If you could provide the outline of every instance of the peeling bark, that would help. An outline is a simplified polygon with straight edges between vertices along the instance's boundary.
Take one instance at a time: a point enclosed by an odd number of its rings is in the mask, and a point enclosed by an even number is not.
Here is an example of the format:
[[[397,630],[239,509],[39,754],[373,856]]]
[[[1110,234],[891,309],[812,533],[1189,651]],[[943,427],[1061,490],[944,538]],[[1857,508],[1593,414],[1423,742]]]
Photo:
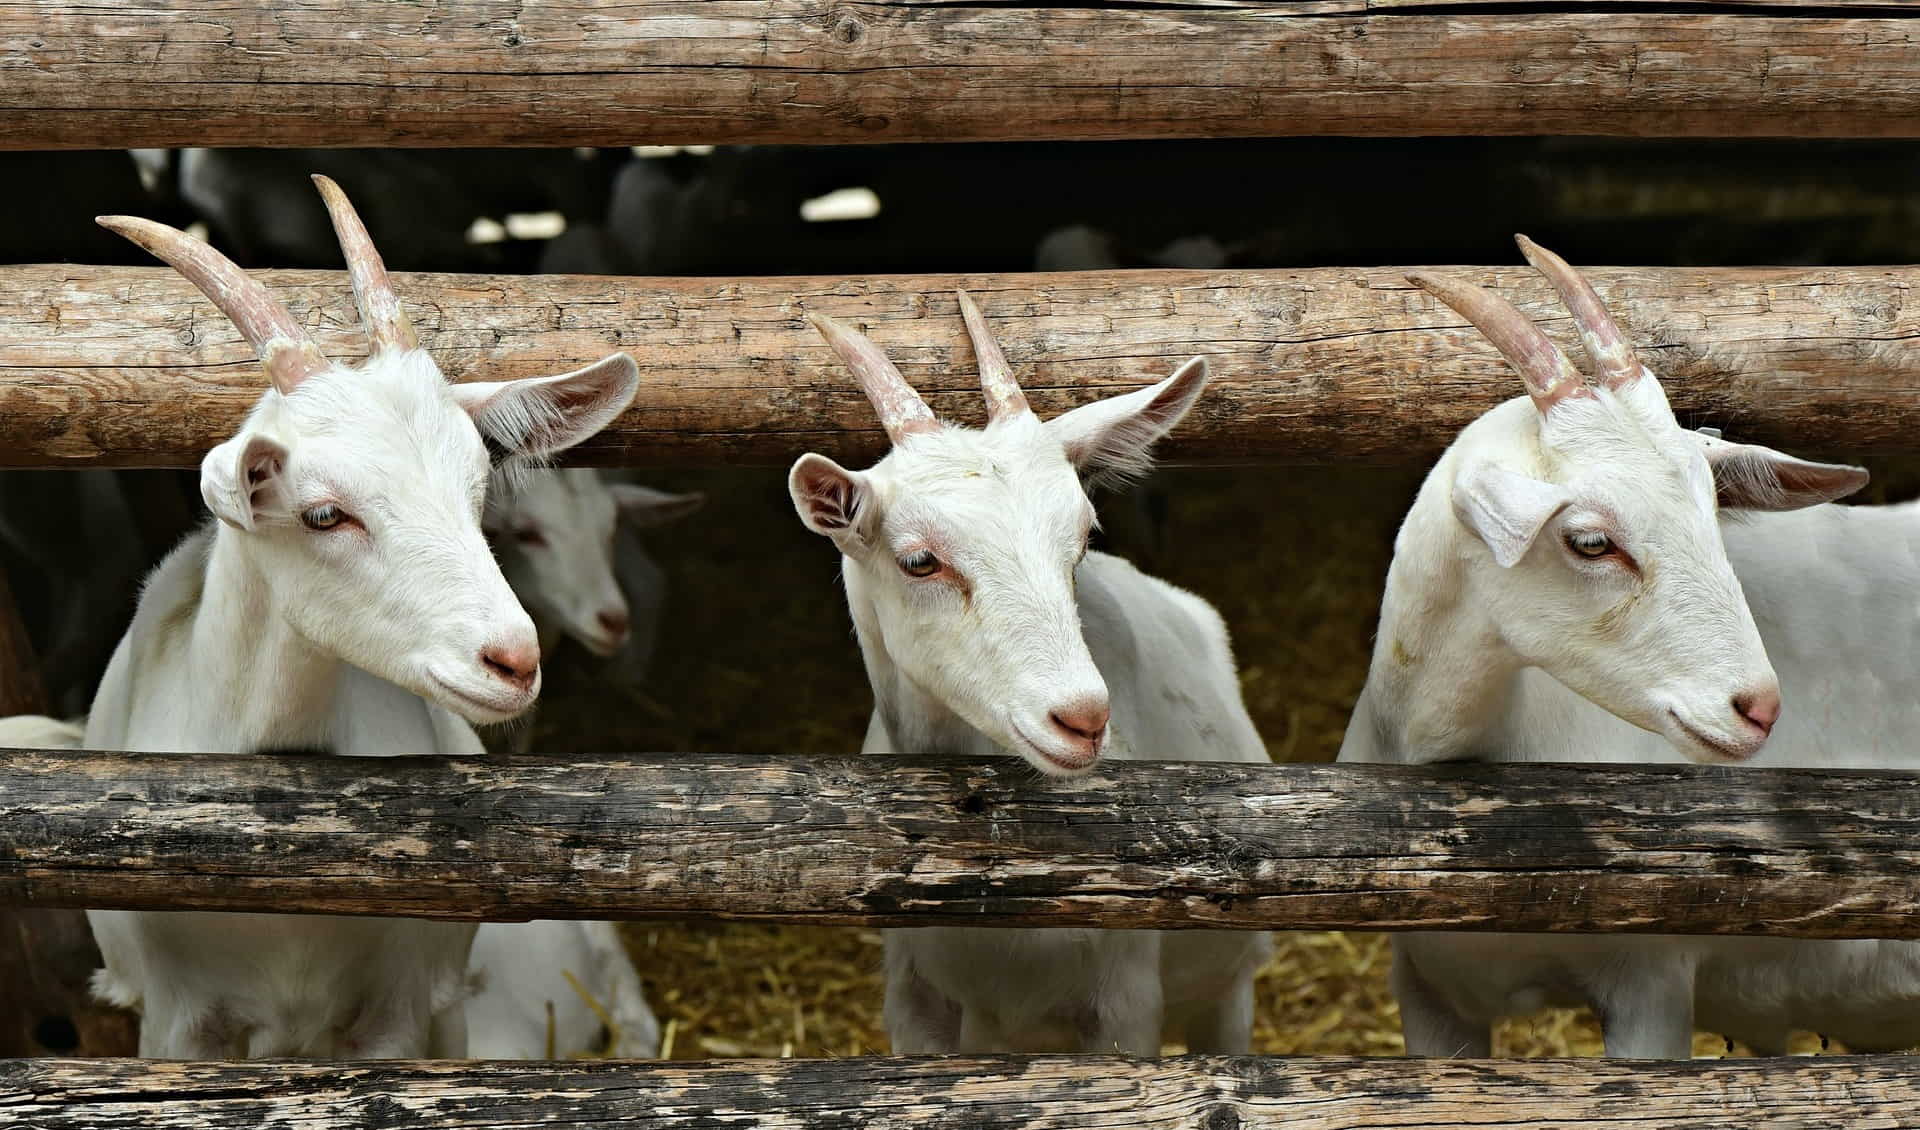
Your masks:
[[[1161,449],[1169,462],[1428,462],[1477,414],[1522,390],[1494,349],[1456,315],[1404,281],[1405,268],[1195,272],[1175,271],[870,278],[655,279],[435,275],[399,276],[397,286],[427,347],[450,375],[490,379],[566,371],[618,348],[634,354],[643,373],[635,406],[573,458],[597,465],[783,465],[810,449],[856,464],[885,450],[872,407],[804,318],[821,311],[870,332],[942,417],[978,424],[985,410],[952,290],[962,285],[980,302],[1035,409],[1044,415],[1158,380],[1195,352],[1213,360],[1213,385]],[[1631,269],[1588,271],[1689,425],[1721,425],[1732,438],[1844,455],[1919,451],[1920,303],[1907,302],[1920,268]],[[0,269],[0,466],[196,466],[206,450],[229,436],[266,384],[248,346],[192,286],[165,269],[35,266]],[[262,272],[332,357],[354,358],[366,350],[343,273]],[[1459,269],[1510,297],[1580,357],[1565,314],[1543,279],[1524,266]]]
[[[0,905],[303,912],[491,920],[535,918],[728,918],[820,924],[1541,931],[1760,934],[1807,937],[1920,937],[1920,795],[1910,774],[1675,767],[1517,766],[1382,767],[1116,762],[1071,785],[1041,780],[1023,763],[673,754],[481,761],[0,751]]]
[[[44,1130],[246,1130],[286,1124],[314,1130],[395,1130],[400,1127],[488,1128],[528,1126],[684,1128],[759,1127],[775,1130],[1334,1130],[1382,1126],[1418,1130],[1490,1125],[1535,1130],[1706,1130],[1753,1125],[1810,1130],[1884,1130],[1910,1126],[1920,1090],[1909,1056],[1675,1062],[1507,1061],[1185,1057],[1150,1060],[1097,1056],[1002,1056],[627,1063],[209,1063],[49,1060],[0,1063],[0,1123]]]

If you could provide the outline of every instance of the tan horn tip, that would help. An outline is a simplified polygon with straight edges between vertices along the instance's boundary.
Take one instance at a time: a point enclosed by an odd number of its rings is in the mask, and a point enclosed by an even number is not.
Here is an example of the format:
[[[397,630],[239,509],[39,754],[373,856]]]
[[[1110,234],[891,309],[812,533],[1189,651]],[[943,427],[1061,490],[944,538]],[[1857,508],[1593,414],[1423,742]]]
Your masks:
[[[1404,276],[1406,281],[1419,288],[1433,293],[1441,284],[1437,278],[1422,272],[1413,272]]]

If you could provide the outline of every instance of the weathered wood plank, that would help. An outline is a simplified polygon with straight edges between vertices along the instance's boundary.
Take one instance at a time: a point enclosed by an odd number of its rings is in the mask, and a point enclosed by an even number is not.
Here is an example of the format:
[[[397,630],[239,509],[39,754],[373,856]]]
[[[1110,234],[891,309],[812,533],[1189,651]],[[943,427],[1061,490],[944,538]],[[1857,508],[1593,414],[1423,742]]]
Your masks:
[[[1688,6],[1508,13],[1375,6],[1367,0],[1232,3],[953,5],[931,0],[652,0],[614,5],[581,0],[492,0],[371,5],[335,0],[229,5],[184,2],[110,6],[62,0],[0,2],[0,145],[26,149],[168,146],[591,145],[1319,135],[1563,134],[1869,137],[1920,136],[1920,58],[1908,7],[1838,1],[1810,11],[1766,4],[1717,12]]]
[[[983,406],[951,290],[962,284],[979,298],[1038,410],[1047,413],[1141,385],[1197,352],[1213,358],[1216,383],[1163,448],[1169,461],[1424,463],[1481,411],[1521,390],[1493,348],[1458,317],[1404,281],[1404,268],[1252,271],[721,279],[406,275],[398,283],[428,346],[449,373],[494,378],[566,370],[618,347],[634,354],[644,371],[636,406],[577,456],[584,463],[784,464],[810,448],[853,462],[880,453],[882,438],[870,407],[803,318],[820,310],[869,328],[943,416],[977,423]],[[1920,303],[1909,302],[1920,268],[1604,269],[1589,272],[1667,384],[1683,421],[1722,426],[1740,439],[1849,454],[1920,450]],[[265,383],[246,345],[205,299],[166,269],[39,266],[0,269],[0,466],[192,466],[236,426]],[[335,357],[364,353],[343,274],[320,272],[264,272]],[[1564,313],[1541,278],[1523,267],[1464,269],[1542,319],[1578,356]]]
[[[625,1063],[192,1063],[115,1060],[31,1060],[0,1063],[0,1123],[44,1130],[247,1130],[286,1123],[312,1130],[540,1126],[681,1128],[752,1127],[827,1130],[1327,1130],[1385,1126],[1413,1130],[1495,1125],[1543,1130],[1679,1130],[1761,1125],[1798,1130],[1888,1130],[1913,1126],[1920,1081],[1908,1056],[1832,1057],[1650,1063],[1550,1060],[1511,1061],[1178,1057],[1154,1060],[1088,1056],[1003,1056]]]
[[[0,904],[374,914],[462,919],[719,917],[827,924],[1152,927],[1474,929],[1920,937],[1920,793],[1911,774],[1578,766],[1349,767],[1115,763],[1071,786],[1044,781],[1017,760],[983,763],[685,755],[469,761],[0,752]]]

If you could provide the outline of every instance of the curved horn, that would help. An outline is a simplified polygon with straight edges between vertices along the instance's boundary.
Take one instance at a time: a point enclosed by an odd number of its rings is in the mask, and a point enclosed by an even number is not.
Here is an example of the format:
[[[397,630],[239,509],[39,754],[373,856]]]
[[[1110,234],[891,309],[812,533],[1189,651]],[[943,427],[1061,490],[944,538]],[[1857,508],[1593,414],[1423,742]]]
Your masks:
[[[394,293],[383,262],[357,213],[344,193],[332,179],[315,173],[312,177],[324,200],[346,262],[362,323],[374,353],[390,350],[406,351],[418,348],[418,339],[400,301]]]
[[[987,403],[989,422],[1005,417],[1031,412],[1030,407],[1010,368],[977,307],[964,290],[957,290],[959,306],[976,356],[984,395]]]
[[[1408,275],[1408,281],[1434,295],[1474,325],[1495,346],[1520,377],[1542,414],[1567,397],[1592,393],[1581,374],[1551,340],[1522,313],[1503,298],[1479,286],[1420,273]]]
[[[891,441],[896,445],[909,435],[937,430],[940,426],[935,416],[877,345],[863,335],[822,314],[809,314],[810,321],[858,380],[877,413]]]
[[[1639,378],[1643,369],[1631,346],[1590,284],[1562,258],[1521,234],[1516,234],[1515,240],[1526,259],[1551,281],[1574,320],[1601,384],[1610,389],[1616,389]]]
[[[189,281],[227,317],[254,349],[276,391],[288,395],[306,378],[330,368],[329,362],[280,300],[273,296],[263,285],[211,246],[167,225],[129,216],[96,217],[97,224],[130,240],[168,264]]]

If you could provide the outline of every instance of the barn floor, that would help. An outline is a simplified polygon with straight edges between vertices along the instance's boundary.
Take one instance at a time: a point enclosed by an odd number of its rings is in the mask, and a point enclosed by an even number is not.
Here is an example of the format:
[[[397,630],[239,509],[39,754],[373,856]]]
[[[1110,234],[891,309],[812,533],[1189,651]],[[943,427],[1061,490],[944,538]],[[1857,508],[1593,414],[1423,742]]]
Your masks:
[[[871,703],[837,582],[835,554],[795,520],[779,470],[666,473],[651,481],[666,488],[707,490],[709,508],[649,542],[671,585],[651,677],[645,688],[612,686],[581,650],[567,646],[551,663],[533,748],[549,752],[650,751],[841,753],[858,749]],[[1110,546],[1148,569],[1215,602],[1233,631],[1246,701],[1276,761],[1331,761],[1364,675],[1394,532],[1420,478],[1409,472],[1306,468],[1164,470],[1151,483],[1163,496],[1110,496],[1099,500]],[[630,924],[627,937],[675,1056],[846,1056],[887,1050],[880,1018],[880,936],[868,929],[717,924]],[[1384,935],[1281,934],[1275,959],[1260,979],[1255,1048],[1264,1053],[1389,1055],[1401,1052],[1397,1015],[1385,982],[1390,952]],[[1497,1055],[1597,1054],[1598,1027],[1587,1013],[1557,1010],[1506,1025],[1496,1038]],[[1720,1038],[1701,1033],[1695,1054],[1722,1054]],[[1909,468],[1881,482],[1913,481]]]

